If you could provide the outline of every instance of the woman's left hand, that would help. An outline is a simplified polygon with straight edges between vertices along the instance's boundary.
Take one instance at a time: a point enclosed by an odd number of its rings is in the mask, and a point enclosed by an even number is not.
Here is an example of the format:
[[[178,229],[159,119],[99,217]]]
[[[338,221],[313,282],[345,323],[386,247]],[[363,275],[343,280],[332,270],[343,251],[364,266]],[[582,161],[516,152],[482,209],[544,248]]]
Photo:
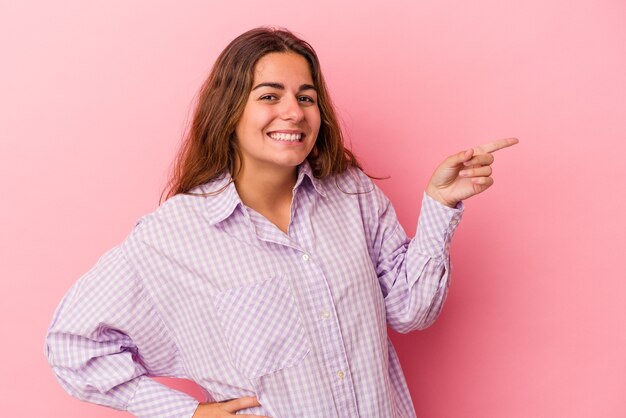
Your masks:
[[[446,206],[455,207],[458,202],[484,191],[493,184],[492,171],[491,165],[494,160],[492,153],[500,149],[515,145],[520,141],[516,138],[507,138],[488,143],[460,152],[449,157],[441,164],[437,168],[433,174],[426,188],[426,193],[430,196]]]

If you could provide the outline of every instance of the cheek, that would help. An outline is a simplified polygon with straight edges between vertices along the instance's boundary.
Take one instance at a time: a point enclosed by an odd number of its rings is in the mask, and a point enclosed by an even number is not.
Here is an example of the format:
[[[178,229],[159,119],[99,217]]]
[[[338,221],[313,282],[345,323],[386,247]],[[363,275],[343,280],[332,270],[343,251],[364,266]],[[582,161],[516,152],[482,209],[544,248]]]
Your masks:
[[[316,131],[320,131],[319,130],[321,123],[321,116],[319,110],[317,110],[310,113],[309,122],[311,128]]]
[[[245,108],[243,113],[239,121],[236,126],[236,132],[242,134],[245,132],[251,133],[253,131],[263,128],[267,121],[267,111],[254,105],[253,103],[248,103]]]
[[[235,132],[238,137],[244,134],[250,125],[249,110],[246,108],[242,114],[240,118],[235,127]]]
[[[272,112],[265,109],[257,109],[253,112],[250,112],[246,120],[246,128],[249,132],[262,130],[265,128],[274,120],[275,116]]]

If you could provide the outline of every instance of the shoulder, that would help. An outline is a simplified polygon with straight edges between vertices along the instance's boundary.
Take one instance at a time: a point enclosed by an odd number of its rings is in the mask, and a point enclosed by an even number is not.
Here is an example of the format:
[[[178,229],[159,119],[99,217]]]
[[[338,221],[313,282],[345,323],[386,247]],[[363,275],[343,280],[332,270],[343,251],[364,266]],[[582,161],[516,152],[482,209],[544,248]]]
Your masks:
[[[216,197],[208,197],[204,194],[210,192],[211,186],[203,185],[190,190],[188,194],[178,194],[168,199],[153,211],[142,216],[136,222],[125,242],[127,249],[149,246],[159,247],[172,245],[183,241],[185,236],[191,238],[194,234],[201,233],[202,229],[206,227],[209,215],[207,199],[220,199]]]
[[[372,191],[375,186],[369,177],[360,169],[356,167],[349,167],[341,173],[330,176],[323,180],[325,190],[331,193],[342,192],[349,194],[367,193]]]
[[[378,186],[362,169],[355,167],[350,167],[343,172],[325,179],[324,185],[328,195],[333,201],[348,201],[358,206],[362,216],[368,218],[377,217],[389,208],[390,202],[384,193]]]
[[[144,215],[137,220],[134,230],[141,231],[158,227],[163,227],[169,225],[175,225],[188,219],[188,215],[197,214],[201,213],[204,198],[199,195],[178,194],[170,198],[153,211]]]
[[[350,167],[343,172],[337,175],[330,177],[326,182],[327,189],[335,190],[347,194],[357,196],[361,198],[379,200],[380,198],[384,198],[384,194],[374,181],[361,169],[357,167]]]

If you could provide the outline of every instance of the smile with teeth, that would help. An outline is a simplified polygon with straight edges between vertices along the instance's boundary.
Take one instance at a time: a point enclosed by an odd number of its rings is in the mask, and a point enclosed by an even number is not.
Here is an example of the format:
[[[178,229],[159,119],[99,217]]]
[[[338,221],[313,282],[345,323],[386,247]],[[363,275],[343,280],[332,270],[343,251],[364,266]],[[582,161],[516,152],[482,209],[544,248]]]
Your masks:
[[[273,132],[268,134],[269,137],[275,140],[281,141],[296,142],[301,142],[303,139],[303,134],[301,133],[285,133]]]

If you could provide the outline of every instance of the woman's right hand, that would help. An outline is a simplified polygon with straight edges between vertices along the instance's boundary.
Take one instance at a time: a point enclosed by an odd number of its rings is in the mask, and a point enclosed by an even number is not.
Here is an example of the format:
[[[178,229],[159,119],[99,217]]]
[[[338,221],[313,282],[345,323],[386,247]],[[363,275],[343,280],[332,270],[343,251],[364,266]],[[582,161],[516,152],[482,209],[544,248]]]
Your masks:
[[[271,418],[269,417],[256,415],[244,414],[236,415],[235,412],[244,409],[259,406],[261,406],[256,397],[244,397],[224,402],[206,403],[200,403],[197,408],[192,418],[217,418],[235,416],[246,418]]]

